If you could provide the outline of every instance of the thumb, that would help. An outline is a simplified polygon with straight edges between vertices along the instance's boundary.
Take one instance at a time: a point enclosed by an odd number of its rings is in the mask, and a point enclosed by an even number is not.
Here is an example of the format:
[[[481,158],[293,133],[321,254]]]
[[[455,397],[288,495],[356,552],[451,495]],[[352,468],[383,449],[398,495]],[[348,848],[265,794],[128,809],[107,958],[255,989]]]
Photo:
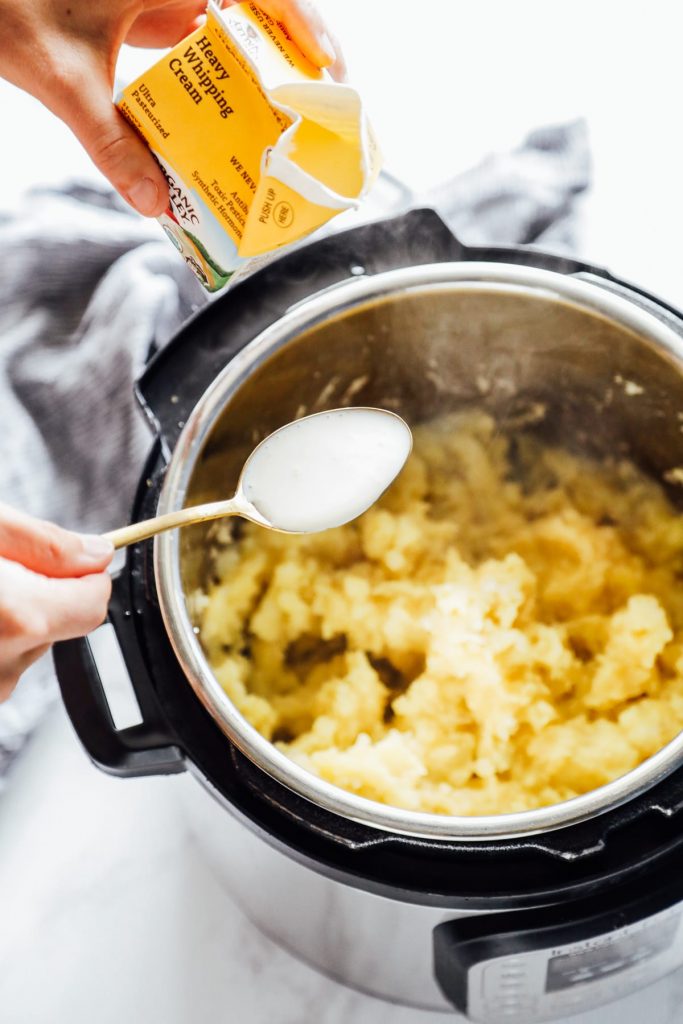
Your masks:
[[[146,216],[159,216],[168,205],[168,186],[159,165],[146,145],[112,103],[110,86],[105,76],[97,72],[90,77],[82,76],[51,103],[55,112],[70,128],[86,150],[95,164],[125,200],[140,213]]]
[[[96,535],[83,535],[62,529],[54,524],[29,516],[4,504],[0,504],[0,558],[19,563],[33,572],[50,577],[78,577],[103,570],[110,563],[114,549],[105,539]]]

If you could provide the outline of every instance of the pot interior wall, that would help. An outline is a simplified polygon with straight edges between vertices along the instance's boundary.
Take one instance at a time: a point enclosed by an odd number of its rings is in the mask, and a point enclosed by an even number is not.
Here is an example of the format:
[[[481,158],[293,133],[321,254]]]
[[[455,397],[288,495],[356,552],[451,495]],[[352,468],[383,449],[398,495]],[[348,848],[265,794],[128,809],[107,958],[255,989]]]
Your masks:
[[[347,309],[294,338],[259,364],[229,399],[208,438],[192,474],[186,504],[225,497],[236,484],[242,464],[255,444],[271,431],[300,415],[346,405],[378,405],[398,411],[412,424],[474,404],[493,412],[503,430],[532,430],[568,446],[598,456],[627,455],[658,479],[683,461],[683,376],[672,355],[657,349],[652,342],[593,312],[551,297],[489,287],[482,289],[440,286],[402,292]],[[183,532],[183,575],[186,591],[194,588],[203,576],[204,526]]]

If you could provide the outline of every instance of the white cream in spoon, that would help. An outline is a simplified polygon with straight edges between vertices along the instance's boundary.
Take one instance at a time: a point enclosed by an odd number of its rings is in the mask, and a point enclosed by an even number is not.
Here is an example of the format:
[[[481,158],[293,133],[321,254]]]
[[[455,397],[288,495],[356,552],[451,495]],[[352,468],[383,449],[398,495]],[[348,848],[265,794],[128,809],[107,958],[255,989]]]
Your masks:
[[[296,533],[319,532],[348,523],[370,508],[393,481],[404,465],[412,449],[412,435],[406,423],[394,413],[372,408],[345,408],[311,415],[289,424],[270,435],[255,449],[244,468],[239,489],[246,500],[276,529]]]

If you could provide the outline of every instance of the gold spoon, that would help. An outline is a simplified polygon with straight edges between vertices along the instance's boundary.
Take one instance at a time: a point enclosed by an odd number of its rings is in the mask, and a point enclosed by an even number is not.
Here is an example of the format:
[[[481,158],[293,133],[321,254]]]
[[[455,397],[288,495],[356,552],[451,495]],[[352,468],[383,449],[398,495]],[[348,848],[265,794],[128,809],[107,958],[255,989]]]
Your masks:
[[[168,513],[112,531],[104,535],[116,549],[144,540],[163,531],[231,516],[240,516],[266,528],[285,533],[318,532],[345,524],[356,518],[373,505],[402,469],[412,448],[412,435],[406,423],[394,413],[375,408],[345,408],[311,415],[290,423],[271,434],[254,449],[243,467],[234,496],[228,500],[212,502]]]

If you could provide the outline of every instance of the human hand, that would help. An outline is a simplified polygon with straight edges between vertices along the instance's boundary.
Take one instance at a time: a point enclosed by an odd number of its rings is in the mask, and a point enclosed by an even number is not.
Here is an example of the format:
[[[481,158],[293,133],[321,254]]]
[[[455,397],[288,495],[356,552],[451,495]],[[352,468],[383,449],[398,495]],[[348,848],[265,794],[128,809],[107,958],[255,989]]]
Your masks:
[[[17,0],[0,0],[0,76],[35,96],[68,125],[114,188],[141,214],[158,217],[168,204],[168,188],[164,177],[150,150],[112,104],[115,63],[122,43],[153,48],[173,46],[201,23],[207,0]],[[341,78],[345,72],[340,50],[309,0],[258,0],[263,10],[285,25],[296,43],[312,62]],[[224,0],[224,6],[242,0]]]
[[[53,642],[81,636],[96,628],[105,619],[111,588],[110,578],[105,570],[113,555],[113,547],[101,537],[82,535],[64,530],[50,523],[25,515],[0,503],[0,701],[8,697],[24,670],[44,653]]]

